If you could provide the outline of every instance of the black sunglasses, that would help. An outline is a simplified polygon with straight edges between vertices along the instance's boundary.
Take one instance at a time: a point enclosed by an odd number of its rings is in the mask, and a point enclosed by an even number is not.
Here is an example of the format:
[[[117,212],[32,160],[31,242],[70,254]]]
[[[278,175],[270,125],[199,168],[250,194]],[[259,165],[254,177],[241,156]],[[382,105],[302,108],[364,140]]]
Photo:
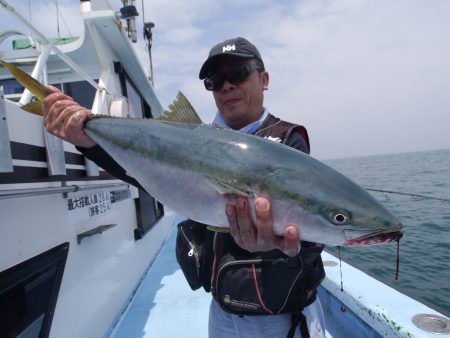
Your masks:
[[[204,80],[204,84],[207,91],[215,91],[220,90],[223,86],[224,82],[226,81],[234,85],[238,84],[244,81],[252,72],[256,70],[262,72],[265,70],[255,64],[244,64],[236,66],[230,69],[226,72],[222,74],[215,75],[211,75]]]

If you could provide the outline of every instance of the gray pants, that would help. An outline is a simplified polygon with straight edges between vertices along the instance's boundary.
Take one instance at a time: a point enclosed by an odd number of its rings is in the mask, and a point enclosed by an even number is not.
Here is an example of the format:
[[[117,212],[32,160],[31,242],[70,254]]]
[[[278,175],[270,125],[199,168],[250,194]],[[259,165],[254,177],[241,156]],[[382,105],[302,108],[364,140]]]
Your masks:
[[[286,314],[266,316],[241,316],[225,312],[217,301],[213,299],[210,306],[209,321],[209,338],[282,338],[286,336],[291,326],[291,314]],[[314,302],[303,310],[303,314],[305,315],[309,331],[311,338],[321,338],[325,337],[325,328],[324,317],[320,301],[318,297]],[[300,330],[298,329],[295,334],[295,338],[301,338]]]

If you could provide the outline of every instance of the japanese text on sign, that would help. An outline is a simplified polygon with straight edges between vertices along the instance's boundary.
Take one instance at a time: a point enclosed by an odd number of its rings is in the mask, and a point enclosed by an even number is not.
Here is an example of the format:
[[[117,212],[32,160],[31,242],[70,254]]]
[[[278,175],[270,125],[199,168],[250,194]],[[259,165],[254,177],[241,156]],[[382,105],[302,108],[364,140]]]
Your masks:
[[[89,216],[93,216],[102,214],[106,212],[111,209],[111,203],[110,194],[107,192],[100,192],[84,196],[80,196],[72,198],[68,198],[67,202],[68,210],[71,211],[78,209],[88,208]]]

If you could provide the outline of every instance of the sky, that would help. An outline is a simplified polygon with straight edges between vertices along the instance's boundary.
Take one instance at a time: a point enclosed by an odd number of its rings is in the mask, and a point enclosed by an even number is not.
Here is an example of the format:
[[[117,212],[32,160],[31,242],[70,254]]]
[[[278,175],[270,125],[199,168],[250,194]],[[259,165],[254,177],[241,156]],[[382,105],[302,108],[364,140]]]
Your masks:
[[[204,122],[210,122],[217,111],[212,94],[204,89],[203,83],[198,79],[198,72],[211,47],[224,40],[239,36],[245,37],[258,47],[270,76],[269,90],[265,92],[265,105],[274,115],[294,123],[302,124],[308,129],[311,143],[311,155],[322,160],[338,158],[450,148],[450,0],[232,0],[222,1],[200,0],[137,0],[135,4],[140,14],[137,20],[139,42],[134,46],[144,68],[149,72],[149,61],[142,33],[142,20],[154,22],[152,53],[155,90],[163,106],[169,105],[179,89],[186,95]],[[7,0],[46,35],[57,37],[56,0]],[[78,0],[58,0],[60,29],[61,36],[83,34]],[[4,10],[0,8],[0,30],[11,29],[12,24]],[[122,4],[120,0],[110,0],[113,7],[118,10]]]

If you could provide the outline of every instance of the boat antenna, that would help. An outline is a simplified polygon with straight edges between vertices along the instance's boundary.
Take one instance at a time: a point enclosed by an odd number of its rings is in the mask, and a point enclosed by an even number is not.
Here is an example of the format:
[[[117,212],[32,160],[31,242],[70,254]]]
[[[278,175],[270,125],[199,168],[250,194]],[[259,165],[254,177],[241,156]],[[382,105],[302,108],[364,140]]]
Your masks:
[[[62,22],[63,22],[65,27],[69,34],[69,36],[72,36],[72,34],[64,18],[64,16],[59,8],[58,2],[57,1],[59,0],[53,0],[55,4],[57,11],[57,18],[58,38],[60,38],[60,29],[59,18],[61,18]]]
[[[56,13],[57,29],[57,34],[59,40],[60,38],[60,32],[59,15],[59,9],[58,2],[59,1],[55,0],[54,1],[56,8]]]
[[[152,60],[151,47],[152,49],[152,30],[155,26],[156,25],[152,22],[145,22],[145,5],[144,0],[141,1],[142,12],[143,34],[144,39],[146,42],[146,48],[148,52],[149,56],[150,70],[150,81],[153,87],[154,87],[154,78]]]
[[[134,44],[137,42],[136,27],[136,22],[135,17],[139,15],[135,6],[134,5],[134,1],[136,0],[122,0],[123,6],[120,10],[121,17],[122,19],[126,19],[127,25],[128,36]]]
[[[155,26],[156,25],[152,22],[148,22],[144,23],[144,38],[146,41],[146,48],[148,52],[149,56],[150,68],[150,80],[153,87],[154,85],[153,67],[152,62],[152,55],[151,51],[152,45],[152,30]]]

